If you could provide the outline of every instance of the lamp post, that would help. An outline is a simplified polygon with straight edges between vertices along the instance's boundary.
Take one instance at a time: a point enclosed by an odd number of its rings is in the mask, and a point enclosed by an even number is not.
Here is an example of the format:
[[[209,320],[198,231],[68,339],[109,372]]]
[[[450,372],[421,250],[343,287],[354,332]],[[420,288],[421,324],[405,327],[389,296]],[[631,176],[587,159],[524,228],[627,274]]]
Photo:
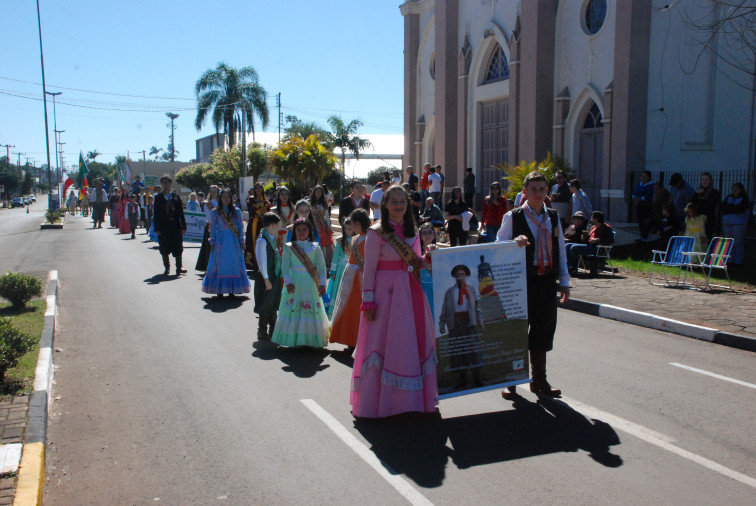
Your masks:
[[[41,30],[41,20],[39,4],[39,0],[36,0],[37,13],[38,17],[38,29],[40,48],[41,71],[42,75],[43,95],[44,114],[45,122],[46,153],[47,157],[48,185],[48,211],[52,211],[52,196],[51,173],[51,162],[49,148],[49,141],[48,120],[46,100],[47,93],[46,88],[44,66],[43,48]]]
[[[343,146],[339,149],[341,149],[342,155],[342,164],[340,188],[340,198],[342,198],[343,199],[345,171],[345,159],[346,147]]]

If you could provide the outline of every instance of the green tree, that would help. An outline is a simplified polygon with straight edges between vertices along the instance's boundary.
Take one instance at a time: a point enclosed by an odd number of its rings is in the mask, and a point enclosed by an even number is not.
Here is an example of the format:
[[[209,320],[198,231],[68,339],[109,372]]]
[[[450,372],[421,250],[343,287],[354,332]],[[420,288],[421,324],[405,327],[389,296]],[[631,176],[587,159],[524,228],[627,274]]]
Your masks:
[[[334,148],[330,145],[331,139],[329,132],[313,122],[304,122],[300,120],[295,116],[287,116],[286,119],[290,124],[285,131],[286,133],[285,138],[287,139],[293,136],[298,136],[306,140],[310,135],[317,135],[321,143],[329,149]]]
[[[252,143],[247,148],[246,156],[247,158],[247,173],[256,180],[264,173],[268,170],[268,162],[271,150],[269,148],[258,143]]]
[[[346,173],[346,151],[351,152],[358,161],[360,153],[372,145],[369,141],[356,135],[357,131],[363,124],[360,120],[354,119],[346,124],[340,116],[333,115],[327,120],[331,130],[329,137],[329,142],[333,149],[339,149],[341,152],[341,171],[344,176]],[[341,187],[338,192],[340,198],[343,192]]]
[[[380,167],[370,170],[367,175],[367,184],[373,186],[378,182],[383,180],[383,174],[386,172],[392,173],[393,168],[385,166],[380,166]]]
[[[154,161],[159,161],[160,159],[158,155],[159,155],[160,151],[163,151],[162,148],[158,148],[158,147],[153,145],[150,149],[148,155],[153,158]]]
[[[514,199],[518,193],[522,190],[525,177],[530,173],[537,170],[545,175],[547,182],[549,188],[556,183],[556,173],[563,170],[567,176],[569,180],[572,175],[572,169],[569,163],[563,158],[559,156],[554,156],[549,152],[544,160],[540,162],[535,161],[521,161],[518,165],[502,164],[497,166],[497,169],[501,170],[504,177],[510,183],[506,194],[507,198]]]
[[[203,174],[208,185],[215,184],[230,187],[236,192],[238,191],[238,181],[241,174],[241,147],[237,145],[228,150],[221,149],[217,149],[210,155],[211,163],[211,167]]]
[[[88,163],[91,161],[95,161],[97,157],[101,155],[100,151],[99,153],[95,148],[95,150],[89,151],[86,156],[86,159]]]
[[[168,161],[172,162],[175,161],[175,156],[178,152],[175,147],[175,131],[177,127],[175,124],[175,118],[176,120],[180,115],[171,112],[167,112],[166,115],[170,120],[170,121],[167,125],[171,130],[168,147],[166,151],[168,155]]]
[[[27,195],[32,192],[33,184],[33,179],[31,170],[26,170],[25,175],[22,182],[21,189],[21,195]]]
[[[252,133],[254,138],[255,126],[254,121],[255,115],[259,118],[263,128],[269,124],[269,113],[266,101],[268,96],[265,90],[259,83],[258,75],[255,69],[251,67],[244,67],[238,70],[222,62],[216,68],[205,71],[195,85],[195,90],[197,97],[197,115],[195,121],[195,127],[199,131],[209,114],[217,134],[222,128],[229,139],[229,145],[233,147],[236,143],[236,131],[240,129],[241,123],[241,114],[245,115],[247,130]]]
[[[190,165],[181,169],[176,173],[175,178],[176,183],[189,188],[193,191],[207,193],[209,189],[209,185],[206,180],[204,174],[212,168],[211,164],[203,163]]]
[[[320,182],[334,167],[336,163],[336,158],[319,140],[316,135],[311,135],[306,139],[296,136],[282,142],[270,155],[270,164],[276,169],[276,173],[284,180],[289,182],[293,195],[302,195],[307,193],[312,187]]]

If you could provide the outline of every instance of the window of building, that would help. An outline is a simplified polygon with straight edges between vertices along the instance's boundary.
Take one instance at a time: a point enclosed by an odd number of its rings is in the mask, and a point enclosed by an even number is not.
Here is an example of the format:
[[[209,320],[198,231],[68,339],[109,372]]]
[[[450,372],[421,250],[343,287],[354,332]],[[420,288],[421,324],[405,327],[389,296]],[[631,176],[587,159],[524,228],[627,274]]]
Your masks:
[[[501,46],[497,45],[490,59],[487,72],[483,84],[491,83],[509,79],[509,68],[507,60]]]
[[[603,121],[602,116],[596,104],[594,104],[590,110],[583,125],[583,129],[603,128]]]
[[[606,17],[607,7],[606,0],[589,0],[586,4],[584,18],[585,24],[584,28],[588,34],[592,35],[598,33],[604,23]]]

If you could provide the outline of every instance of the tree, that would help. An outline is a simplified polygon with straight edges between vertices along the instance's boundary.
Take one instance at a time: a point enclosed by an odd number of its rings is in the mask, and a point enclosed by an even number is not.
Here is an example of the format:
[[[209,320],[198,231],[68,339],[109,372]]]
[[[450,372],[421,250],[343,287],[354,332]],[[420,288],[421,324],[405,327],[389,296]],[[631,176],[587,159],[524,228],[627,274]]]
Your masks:
[[[383,174],[386,172],[392,173],[393,168],[385,166],[380,166],[380,167],[370,170],[367,175],[367,184],[373,186],[378,182],[383,180]]]
[[[252,143],[247,148],[246,159],[247,157],[247,174],[257,180],[261,175],[267,171],[268,167],[268,161],[271,149],[258,143]]]
[[[505,183],[508,183],[508,188],[505,193],[507,198],[514,199],[518,193],[522,190],[525,177],[530,173],[537,170],[543,174],[547,180],[547,185],[549,188],[556,183],[556,176],[557,172],[563,171],[569,180],[572,176],[572,168],[568,161],[559,156],[555,156],[548,152],[546,159],[540,162],[534,161],[521,161],[519,165],[501,164],[495,167],[502,172],[502,179],[506,179]],[[502,188],[506,187],[503,183]]]
[[[87,162],[91,161],[95,161],[96,158],[102,154],[99,152],[95,149],[96,150],[89,151],[86,156],[86,158]]]
[[[211,120],[217,134],[222,127],[229,140],[229,144],[232,148],[236,143],[236,131],[240,129],[242,113],[245,116],[247,131],[252,133],[254,138],[255,126],[254,121],[255,115],[259,118],[264,129],[269,124],[269,113],[266,101],[267,94],[264,88],[258,83],[258,75],[255,69],[251,67],[244,67],[238,70],[222,62],[216,68],[205,71],[195,85],[195,90],[197,97],[197,115],[195,121],[195,127],[199,131],[212,109]]]
[[[200,163],[184,167],[177,172],[175,176],[176,183],[189,188],[193,191],[207,193],[209,190],[209,185],[204,175],[205,173],[210,171],[212,167],[212,164]]]
[[[277,174],[290,184],[293,195],[302,195],[307,193],[312,187],[320,182],[336,164],[336,158],[327,148],[323,146],[316,135],[311,135],[306,139],[296,136],[282,142],[270,155],[270,163],[276,170]]]
[[[335,148],[340,148],[341,152],[341,171],[344,176],[346,173],[346,168],[345,164],[346,160],[345,154],[348,150],[354,155],[356,160],[359,160],[360,152],[371,146],[371,142],[356,135],[357,131],[363,124],[360,120],[354,119],[348,123],[344,123],[343,119],[339,116],[333,115],[327,119],[332,131],[329,135],[330,139],[330,144]],[[343,193],[340,187],[339,196]]]
[[[209,184],[217,184],[230,187],[236,192],[238,191],[239,178],[241,175],[241,147],[237,145],[227,150],[221,149],[217,149],[210,155],[211,163],[211,168],[204,173],[205,179]]]
[[[286,133],[285,138],[287,139],[293,136],[298,136],[305,140],[311,135],[317,135],[321,143],[325,146],[331,149],[334,148],[330,145],[331,137],[329,132],[313,122],[303,122],[295,116],[286,116],[286,120],[289,124],[285,131]]]
[[[176,127],[174,122],[179,116],[178,114],[167,112],[166,115],[171,120],[166,126],[170,127],[171,130],[169,143],[167,151],[169,161],[171,162],[175,161],[175,155],[179,153],[175,148],[175,144],[174,140]]]
[[[150,157],[154,157],[154,161],[158,161],[159,159],[158,155],[160,151],[163,151],[162,148],[159,148],[153,145],[150,149],[148,153]]]
[[[719,65],[718,69],[723,72],[728,68],[749,76],[756,76],[756,6],[753,1],[737,0],[704,0],[703,5],[691,2],[684,7],[682,16],[687,27],[698,33],[696,39],[701,48],[696,61],[707,51],[711,51],[723,65]],[[751,78],[746,85],[735,76],[730,76],[731,80],[744,87],[751,88],[754,82]],[[696,67],[682,69],[687,72],[693,72]],[[671,6],[664,9],[671,9]]]
[[[33,186],[33,179],[31,170],[26,170],[22,183],[21,188],[21,195],[27,195],[32,192]]]

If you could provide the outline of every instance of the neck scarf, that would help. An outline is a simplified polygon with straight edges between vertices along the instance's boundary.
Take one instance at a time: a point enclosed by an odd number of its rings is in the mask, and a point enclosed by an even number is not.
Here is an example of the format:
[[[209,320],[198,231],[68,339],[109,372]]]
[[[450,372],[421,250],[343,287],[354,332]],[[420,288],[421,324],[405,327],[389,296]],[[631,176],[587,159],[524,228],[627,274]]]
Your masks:
[[[464,302],[464,296],[468,297],[468,301],[470,299],[470,295],[466,284],[458,280],[457,282],[457,286],[459,289],[459,294],[458,305],[462,305]]]
[[[538,249],[538,271],[539,275],[545,274],[545,263],[543,249],[544,244],[546,245],[548,252],[549,260],[549,264],[553,269],[553,260],[552,243],[550,239],[550,234],[546,224],[549,219],[547,212],[542,212],[540,220],[533,212],[529,206],[524,206],[524,211],[527,218],[530,222],[537,226],[539,230],[538,239],[536,242],[536,246]]]

